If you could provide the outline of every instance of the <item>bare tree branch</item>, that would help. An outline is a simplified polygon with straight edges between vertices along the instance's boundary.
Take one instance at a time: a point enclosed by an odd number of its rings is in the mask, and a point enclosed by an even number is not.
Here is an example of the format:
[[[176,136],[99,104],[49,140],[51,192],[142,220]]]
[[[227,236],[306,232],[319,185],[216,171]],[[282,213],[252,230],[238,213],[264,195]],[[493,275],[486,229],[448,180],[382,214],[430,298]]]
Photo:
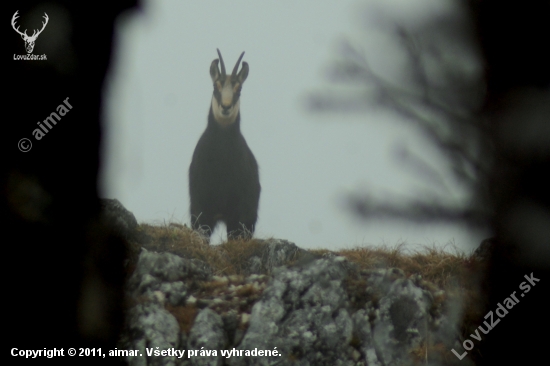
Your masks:
[[[314,94],[310,99],[311,108],[318,110],[356,110],[375,105],[382,106],[394,111],[415,125],[435,146],[448,162],[452,180],[468,188],[472,193],[472,203],[468,206],[451,208],[445,195],[435,196],[427,200],[407,200],[403,203],[395,203],[357,196],[352,199],[354,211],[364,217],[382,217],[405,218],[415,221],[465,221],[475,225],[484,225],[490,209],[483,204],[487,190],[477,189],[480,182],[486,181],[492,148],[486,139],[487,132],[478,113],[481,104],[475,100],[481,97],[482,84],[478,81],[469,79],[455,69],[455,65],[447,63],[437,45],[424,46],[419,37],[398,24],[395,28],[396,38],[406,51],[411,82],[397,85],[376,73],[370,65],[365,54],[348,42],[342,42],[340,49],[342,59],[331,68],[330,77],[331,81],[361,86],[363,92],[346,94]],[[445,189],[448,197],[449,190],[444,177],[448,175],[436,171],[418,157],[403,150],[411,167],[424,173],[426,179]],[[430,73],[443,76],[436,80]],[[435,66],[428,65],[428,55]],[[474,191],[479,195],[474,197]]]

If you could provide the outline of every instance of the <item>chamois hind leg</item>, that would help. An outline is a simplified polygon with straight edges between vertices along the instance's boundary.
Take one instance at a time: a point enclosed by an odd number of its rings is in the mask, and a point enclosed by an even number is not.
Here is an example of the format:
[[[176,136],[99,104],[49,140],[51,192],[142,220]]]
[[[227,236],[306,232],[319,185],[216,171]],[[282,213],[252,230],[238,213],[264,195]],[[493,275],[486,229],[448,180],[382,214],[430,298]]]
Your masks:
[[[203,213],[201,213],[196,215],[194,214],[191,215],[191,225],[194,230],[199,232],[205,235],[209,240],[215,227],[217,222],[212,216],[206,215]]]
[[[247,222],[243,223],[236,221],[226,222],[227,232],[227,236],[228,240],[243,239],[248,240],[252,238],[255,228],[255,222]]]

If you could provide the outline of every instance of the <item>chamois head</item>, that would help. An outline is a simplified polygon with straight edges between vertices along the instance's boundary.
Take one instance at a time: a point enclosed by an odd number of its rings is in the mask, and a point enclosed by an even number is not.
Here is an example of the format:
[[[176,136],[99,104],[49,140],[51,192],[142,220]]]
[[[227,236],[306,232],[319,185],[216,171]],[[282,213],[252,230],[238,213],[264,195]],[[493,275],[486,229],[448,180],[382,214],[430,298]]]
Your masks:
[[[237,73],[238,68],[244,53],[241,54],[233,70],[231,75],[227,76],[224,61],[218,48],[217,50],[219,58],[212,61],[210,68],[210,73],[214,86],[211,108],[215,119],[217,123],[223,126],[231,125],[236,120],[239,113],[239,107],[240,103],[239,99],[242,86],[248,75],[249,69],[248,63],[243,61],[241,70]],[[221,61],[221,73],[218,65]]]

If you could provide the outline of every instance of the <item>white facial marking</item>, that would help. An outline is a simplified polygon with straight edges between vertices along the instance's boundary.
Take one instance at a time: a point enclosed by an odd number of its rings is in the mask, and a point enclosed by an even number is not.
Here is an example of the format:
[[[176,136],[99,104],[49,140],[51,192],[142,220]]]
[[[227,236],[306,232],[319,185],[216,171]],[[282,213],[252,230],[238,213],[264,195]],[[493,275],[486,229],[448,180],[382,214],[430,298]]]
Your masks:
[[[239,99],[234,106],[230,108],[227,114],[223,114],[223,109],[214,96],[213,95],[211,104],[214,117],[218,124],[222,126],[226,126],[230,125],[235,122],[237,116],[239,111],[240,101]]]
[[[231,104],[233,99],[233,91],[232,86],[230,82],[226,82],[222,89],[221,94],[221,104],[227,106]]]

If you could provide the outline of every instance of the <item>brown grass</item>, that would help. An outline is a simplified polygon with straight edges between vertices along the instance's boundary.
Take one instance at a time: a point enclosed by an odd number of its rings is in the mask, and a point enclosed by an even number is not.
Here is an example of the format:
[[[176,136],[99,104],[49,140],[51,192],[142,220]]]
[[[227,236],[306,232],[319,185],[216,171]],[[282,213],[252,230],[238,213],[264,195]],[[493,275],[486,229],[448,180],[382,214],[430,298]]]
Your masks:
[[[193,305],[177,306],[173,306],[169,304],[166,304],[166,310],[170,312],[175,317],[178,322],[180,329],[187,334],[189,334],[192,327],[194,323],[194,320],[199,310]]]
[[[452,361],[448,364],[459,364],[458,360],[444,344],[440,343],[428,346],[424,343],[415,349],[411,353],[413,359],[417,365],[426,365],[426,359],[434,361],[434,359],[439,360]]]
[[[258,241],[252,240],[248,241],[242,240],[234,240],[228,241],[216,246],[210,245],[202,235],[184,225],[173,223],[160,225],[141,224],[138,229],[141,234],[140,243],[134,243],[135,246],[143,245],[148,250],[160,252],[169,252],[180,256],[184,258],[192,258],[200,260],[208,264],[213,270],[215,275],[223,275],[242,274],[247,260],[259,247]]]
[[[483,269],[482,265],[471,257],[458,251],[455,247],[451,247],[451,252],[432,246],[423,246],[416,250],[406,249],[405,242],[392,247],[385,246],[379,247],[359,247],[332,252],[326,249],[309,250],[313,254],[320,256],[331,253],[345,257],[361,269],[366,270],[391,267],[403,270],[406,276],[421,275],[423,280],[440,288],[453,292],[459,291],[467,293],[471,296],[475,296],[479,276]],[[138,229],[141,234],[141,241],[136,246],[142,245],[149,250],[161,252],[170,252],[186,258],[195,258],[208,264],[216,275],[223,276],[244,274],[248,259],[260,250],[260,243],[255,240],[246,241],[242,240],[227,241],[219,245],[209,245],[204,237],[184,225],[173,223],[159,225],[141,224]],[[133,268],[134,263],[130,263],[129,268]]]
[[[424,280],[428,281],[441,288],[445,288],[449,285],[454,285],[456,280],[458,280],[468,271],[472,260],[464,254],[455,250],[455,253],[450,253],[438,248],[425,246],[413,251],[406,250],[404,242],[393,247],[359,248],[349,249],[338,251],[337,254],[345,257],[351,262],[356,264],[362,269],[367,269],[386,268],[390,267],[399,268],[404,271],[406,276],[414,274],[420,274]]]

